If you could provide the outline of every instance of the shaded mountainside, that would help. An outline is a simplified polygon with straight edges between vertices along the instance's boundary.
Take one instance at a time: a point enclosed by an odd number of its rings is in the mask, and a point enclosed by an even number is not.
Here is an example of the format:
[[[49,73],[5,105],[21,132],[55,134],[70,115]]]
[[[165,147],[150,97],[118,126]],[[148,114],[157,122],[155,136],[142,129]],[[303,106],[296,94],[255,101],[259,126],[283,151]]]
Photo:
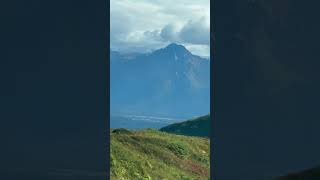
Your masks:
[[[320,167],[316,167],[316,168],[311,169],[296,173],[288,174],[290,175],[280,177],[274,180],[319,180],[320,178]]]
[[[211,122],[210,115],[206,115],[198,118],[187,121],[182,122],[169,125],[160,129],[160,130],[165,132],[183,135],[192,136],[208,137],[210,136]]]
[[[160,131],[149,129],[134,131],[130,131],[126,129],[116,129],[111,130],[110,139],[111,137],[110,146],[110,166],[111,180],[126,179],[134,179],[138,180],[147,179],[164,179],[168,180],[175,179],[194,179],[205,180],[209,179],[210,171],[210,154],[209,139],[197,137],[190,137],[165,133]]]

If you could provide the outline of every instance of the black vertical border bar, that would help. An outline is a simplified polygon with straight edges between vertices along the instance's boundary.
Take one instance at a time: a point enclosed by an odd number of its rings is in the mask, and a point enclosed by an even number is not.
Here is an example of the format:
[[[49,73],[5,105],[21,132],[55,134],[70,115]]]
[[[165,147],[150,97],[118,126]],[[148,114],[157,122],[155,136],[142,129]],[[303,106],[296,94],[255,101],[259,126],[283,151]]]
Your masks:
[[[215,85],[217,74],[215,63],[217,61],[215,51],[216,46],[215,45],[215,33],[214,28],[216,24],[215,25],[214,17],[214,13],[215,1],[217,0],[214,0],[210,1],[210,116],[211,120],[210,137],[210,179],[214,179],[215,180],[215,159],[214,147],[215,147],[214,127],[215,115],[215,109],[216,105],[214,100],[215,98]]]
[[[106,31],[107,36],[106,41],[106,45],[105,54],[107,63],[106,64],[107,68],[106,77],[106,102],[106,119],[107,123],[106,128],[106,162],[106,179],[110,180],[110,55],[109,57],[110,51],[110,16],[111,18],[110,11],[110,0],[106,1],[106,18],[107,20],[106,25],[107,33]]]

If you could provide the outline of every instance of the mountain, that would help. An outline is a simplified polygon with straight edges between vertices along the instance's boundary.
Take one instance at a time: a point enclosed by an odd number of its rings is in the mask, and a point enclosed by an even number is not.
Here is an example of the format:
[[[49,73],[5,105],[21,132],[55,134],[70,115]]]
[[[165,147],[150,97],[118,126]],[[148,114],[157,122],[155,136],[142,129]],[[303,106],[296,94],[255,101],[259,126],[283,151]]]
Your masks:
[[[156,50],[151,53],[143,54],[136,53],[126,54],[114,51],[110,52],[110,76],[111,84],[110,88],[111,98],[111,113],[138,113],[147,113],[152,115],[159,114],[164,114],[168,116],[181,116],[184,118],[188,118],[208,113],[210,105],[210,60],[194,55],[187,50],[184,46],[173,43],[164,48]]]
[[[210,179],[210,144],[209,139],[205,138],[183,136],[171,134],[155,130],[149,129],[134,131],[130,131],[126,129],[114,129],[110,134],[110,180],[125,179],[169,179],[167,180],[176,179],[192,179],[205,180]]]
[[[182,122],[169,125],[160,129],[160,131],[171,133],[184,135],[191,136],[210,137],[211,123],[210,115],[206,115],[198,118],[187,121]]]
[[[111,115],[110,118],[111,119],[110,123],[110,127],[113,128],[122,128],[124,127],[130,129],[138,129],[151,128],[158,129],[162,127],[166,126],[175,122],[182,121],[178,119],[176,119],[161,117],[146,116],[140,115],[119,115],[115,114],[117,115]]]
[[[316,167],[316,168],[305,170],[301,172],[296,173],[292,173],[288,175],[280,177],[274,180],[319,180],[320,178],[320,167]]]

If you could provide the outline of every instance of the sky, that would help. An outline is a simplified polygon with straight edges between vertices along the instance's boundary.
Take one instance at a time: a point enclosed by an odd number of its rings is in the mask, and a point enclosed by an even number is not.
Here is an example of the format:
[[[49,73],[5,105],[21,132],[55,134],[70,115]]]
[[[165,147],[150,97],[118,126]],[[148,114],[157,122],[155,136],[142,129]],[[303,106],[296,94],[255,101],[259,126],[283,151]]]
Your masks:
[[[162,48],[171,43],[176,43],[184,45],[186,48],[194,54],[201,56],[210,56],[210,49],[209,45],[210,41],[210,0],[174,0],[176,1],[168,0],[111,0],[110,31],[110,45],[112,50],[123,52],[150,52],[157,49]]]

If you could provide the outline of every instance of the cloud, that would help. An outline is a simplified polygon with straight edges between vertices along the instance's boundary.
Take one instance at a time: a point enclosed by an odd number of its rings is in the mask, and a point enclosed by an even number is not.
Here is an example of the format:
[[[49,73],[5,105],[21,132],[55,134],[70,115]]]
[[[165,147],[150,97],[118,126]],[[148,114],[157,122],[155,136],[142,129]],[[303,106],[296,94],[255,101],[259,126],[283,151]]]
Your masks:
[[[189,49],[193,53],[207,53],[205,54],[197,54],[202,55],[209,56],[209,51],[204,50],[209,48],[209,39],[210,4],[210,0],[201,0],[197,1],[187,0],[175,0],[174,6],[170,0],[141,0],[137,1],[127,0],[111,0],[111,17],[110,21],[111,25],[111,29],[110,34],[111,38],[111,48],[120,51],[133,51],[146,52],[166,46],[169,43],[174,42],[182,44],[188,47],[198,47]],[[194,51],[194,49],[198,49],[203,48],[201,51]]]
[[[206,20],[204,16],[198,20],[191,20],[186,23],[181,29],[177,29],[173,24],[168,24],[161,29],[160,35],[162,40],[167,41],[174,42],[187,43],[201,45],[209,45],[210,43],[210,26],[206,24]]]
[[[194,44],[205,45],[209,45],[210,43],[210,27],[205,25],[205,18],[200,19],[202,20],[196,21],[189,21],[182,29],[180,33],[180,37],[184,42]]]
[[[179,38],[177,37],[179,37],[178,33],[175,29],[174,25],[172,24],[168,24],[164,26],[161,31],[160,35],[162,39],[162,40],[166,41],[170,41],[175,42],[179,40]]]
[[[191,44],[185,44],[185,47],[194,54],[205,57],[209,57],[210,55],[210,47],[209,45],[205,45]]]

